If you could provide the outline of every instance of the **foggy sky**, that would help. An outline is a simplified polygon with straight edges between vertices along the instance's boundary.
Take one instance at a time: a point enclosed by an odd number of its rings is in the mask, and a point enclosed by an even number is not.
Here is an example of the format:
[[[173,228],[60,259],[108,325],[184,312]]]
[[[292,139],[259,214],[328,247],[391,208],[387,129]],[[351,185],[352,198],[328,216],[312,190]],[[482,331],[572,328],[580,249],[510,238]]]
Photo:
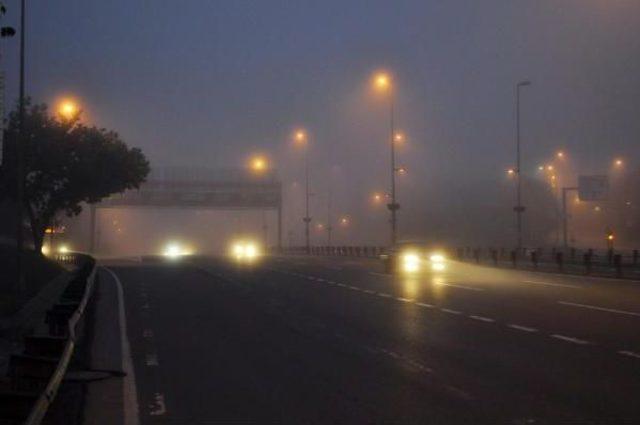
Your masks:
[[[312,134],[313,185],[319,199],[326,192],[327,170],[334,169],[336,211],[353,212],[363,207],[370,191],[387,189],[387,105],[370,93],[367,86],[372,71],[383,68],[393,72],[397,89],[397,126],[407,134],[408,143],[399,153],[399,161],[411,171],[398,185],[404,215],[436,204],[459,208],[461,202],[483,202],[482,188],[504,178],[504,170],[514,164],[515,83],[529,78],[533,85],[522,91],[523,173],[531,173],[559,147],[565,149],[580,172],[606,172],[612,157],[640,158],[640,3],[633,0],[577,0],[389,1],[377,0],[273,1],[57,0],[28,1],[27,93],[37,100],[51,102],[68,93],[82,102],[86,121],[117,130],[130,145],[141,147],[155,165],[242,166],[248,155],[257,150],[271,155],[286,183],[301,179],[301,160],[288,141],[292,129],[302,124]],[[17,82],[17,42],[2,41],[2,66],[7,75],[7,107],[15,102]],[[8,0],[5,24],[17,24],[18,0]]]

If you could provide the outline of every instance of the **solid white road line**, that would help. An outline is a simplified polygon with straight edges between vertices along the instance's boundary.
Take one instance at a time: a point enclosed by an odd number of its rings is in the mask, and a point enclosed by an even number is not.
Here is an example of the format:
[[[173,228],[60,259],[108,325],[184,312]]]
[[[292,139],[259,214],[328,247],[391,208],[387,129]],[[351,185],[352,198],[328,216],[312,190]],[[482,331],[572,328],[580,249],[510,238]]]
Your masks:
[[[473,315],[469,315],[468,317],[475,320],[486,322],[495,322],[495,320],[494,319],[482,316]]]
[[[527,280],[523,280],[520,282],[526,283],[540,285],[558,287],[564,287],[568,288],[581,289],[581,287],[579,286],[568,284],[564,284],[545,282],[541,281]]]
[[[640,359],[640,353],[636,353],[631,351],[625,350],[620,350],[622,351],[618,351],[618,354],[624,355],[626,356]]]
[[[590,344],[590,342],[576,338],[558,334],[552,334],[551,337],[554,338],[565,341],[570,342],[581,345],[586,345]]]
[[[524,331],[527,332],[535,332],[539,331],[535,328],[514,324],[509,324],[508,327],[518,330]]]
[[[138,402],[135,375],[131,353],[129,340],[127,334],[126,320],[124,302],[124,297],[122,285],[116,274],[108,268],[102,267],[105,270],[112,276],[116,284],[119,308],[119,322],[121,346],[122,368],[125,373],[123,380],[124,425],[139,425],[139,406]]]
[[[576,303],[565,301],[557,301],[558,305],[559,304],[575,307],[595,310],[630,316],[640,317],[640,313],[621,310],[602,307],[590,305]]]

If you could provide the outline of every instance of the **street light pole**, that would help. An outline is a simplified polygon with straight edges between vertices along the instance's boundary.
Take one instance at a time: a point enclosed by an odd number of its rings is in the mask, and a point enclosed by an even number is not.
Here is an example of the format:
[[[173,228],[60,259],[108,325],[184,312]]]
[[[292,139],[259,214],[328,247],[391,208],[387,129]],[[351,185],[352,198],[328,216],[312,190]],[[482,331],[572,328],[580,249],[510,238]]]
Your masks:
[[[390,99],[390,133],[391,155],[391,201],[392,205],[391,212],[391,239],[392,245],[395,245],[396,241],[397,222],[396,211],[396,201],[395,178],[396,172],[395,149],[394,132],[395,134],[394,111],[394,103],[393,94],[391,94]]]
[[[517,83],[516,88],[516,171],[517,182],[516,185],[516,205],[514,209],[517,219],[517,248],[519,251],[522,247],[522,214],[525,210],[525,208],[522,204],[521,193],[521,153],[520,130],[520,91],[521,87],[532,85],[531,82],[526,80]]]
[[[25,109],[25,20],[26,9],[25,0],[21,0],[20,33],[19,76],[19,102],[18,109],[19,133],[18,142],[16,146],[16,172],[17,176],[16,211],[16,232],[17,288],[18,292],[22,292],[25,288],[24,275],[23,253],[24,243],[23,227],[24,205],[24,155],[25,133],[24,129]]]
[[[303,220],[305,224],[305,245],[306,253],[310,255],[310,226],[311,218],[309,215],[309,174],[308,151],[308,142],[305,148],[305,216]]]
[[[570,191],[576,191],[579,189],[576,187],[562,187],[562,213],[563,235],[563,245],[566,251],[568,247],[568,223],[567,200],[567,193]]]
[[[332,229],[333,231],[332,222],[332,179],[330,174],[329,179],[328,201],[327,204],[327,244],[329,248],[332,246]]]

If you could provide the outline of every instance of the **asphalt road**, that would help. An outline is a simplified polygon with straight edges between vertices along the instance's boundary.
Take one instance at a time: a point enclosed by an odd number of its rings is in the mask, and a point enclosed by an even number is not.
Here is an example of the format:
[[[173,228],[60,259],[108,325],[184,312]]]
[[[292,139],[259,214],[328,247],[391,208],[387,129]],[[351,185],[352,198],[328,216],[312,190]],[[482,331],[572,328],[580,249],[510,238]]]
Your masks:
[[[393,277],[382,273],[382,266],[372,259],[284,257],[268,259],[253,267],[241,267],[221,259],[194,258],[171,261],[147,259],[106,263],[101,272],[103,280],[119,280],[124,288],[126,326],[135,376],[135,394],[125,402],[125,410],[137,407],[139,422],[145,424],[285,423],[554,424],[564,423],[607,424],[640,424],[640,331],[640,283],[495,269],[451,263],[446,270],[413,277]]]

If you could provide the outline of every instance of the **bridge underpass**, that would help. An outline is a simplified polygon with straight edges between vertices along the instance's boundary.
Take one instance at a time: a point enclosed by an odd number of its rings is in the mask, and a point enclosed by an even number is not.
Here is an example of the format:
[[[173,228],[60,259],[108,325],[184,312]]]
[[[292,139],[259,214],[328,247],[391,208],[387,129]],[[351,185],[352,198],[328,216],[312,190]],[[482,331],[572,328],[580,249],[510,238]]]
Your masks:
[[[251,176],[246,170],[232,169],[178,168],[153,168],[147,181],[139,189],[126,191],[120,194],[114,195],[90,207],[90,237],[89,244],[90,252],[95,253],[98,248],[98,226],[99,210],[112,209],[167,209],[235,211],[275,211],[277,215],[277,248],[282,249],[282,185],[274,172]]]

